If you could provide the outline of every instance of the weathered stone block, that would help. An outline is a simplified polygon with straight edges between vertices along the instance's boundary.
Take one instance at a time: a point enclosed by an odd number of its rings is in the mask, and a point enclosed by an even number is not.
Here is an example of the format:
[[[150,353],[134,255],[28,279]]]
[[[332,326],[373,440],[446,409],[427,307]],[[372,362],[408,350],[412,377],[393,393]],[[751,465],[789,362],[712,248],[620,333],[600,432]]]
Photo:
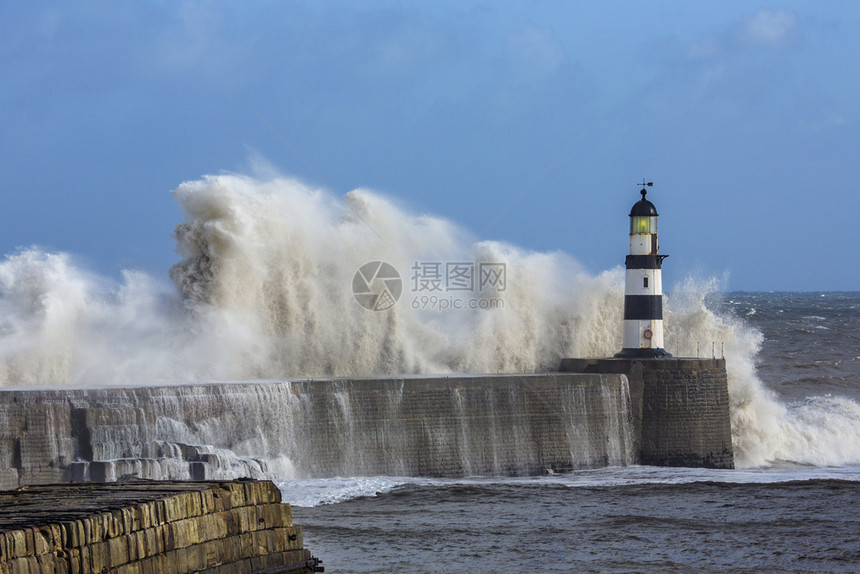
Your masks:
[[[258,506],[255,502],[279,499],[280,493],[271,481],[261,485],[244,483],[153,483],[122,485],[93,484],[30,488],[0,497],[6,503],[13,503],[15,498],[24,496],[51,502],[66,519],[56,523],[40,523],[49,515],[41,511],[33,515],[33,526],[5,529],[0,522],[0,574],[7,572],[69,572],[151,572],[168,573],[208,571],[229,564],[234,565],[221,571],[242,571],[240,567],[253,564],[269,567],[284,565],[282,552],[293,550],[310,555],[300,547],[300,532],[290,524],[291,516],[286,505],[264,502]],[[225,500],[230,509],[206,513],[202,508],[204,500],[214,510],[214,500]],[[236,532],[232,537],[227,535],[228,527]],[[238,528],[243,521],[240,516],[244,517],[245,531]],[[31,503],[24,508],[36,508]],[[159,523],[159,515],[166,520]]]

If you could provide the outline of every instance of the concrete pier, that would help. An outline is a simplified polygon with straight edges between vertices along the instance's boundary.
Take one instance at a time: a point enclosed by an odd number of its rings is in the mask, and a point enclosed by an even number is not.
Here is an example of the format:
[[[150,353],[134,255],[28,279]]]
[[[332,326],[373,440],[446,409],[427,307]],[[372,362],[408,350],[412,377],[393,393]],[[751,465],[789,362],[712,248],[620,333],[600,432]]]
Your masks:
[[[0,489],[68,481],[113,482],[127,475],[152,479],[199,480],[284,477],[405,476],[533,475],[587,468],[641,464],[732,468],[733,461],[725,363],[721,360],[677,359],[564,359],[559,373],[523,375],[442,376],[290,381],[261,381],[121,388],[23,390],[0,390]]]
[[[271,471],[282,477],[530,475],[635,463],[627,381],[623,374],[539,374],[250,382],[121,388],[0,391],[0,488],[63,481],[114,481],[125,475],[162,479],[266,478]]]
[[[629,382],[635,443],[640,463],[645,465],[720,468],[734,468],[727,377],[724,359],[667,358],[633,359],[606,358],[602,359],[563,359],[559,368],[563,372],[625,374]]]
[[[0,574],[85,573],[108,572],[118,574],[156,573],[173,574],[200,572],[211,574],[238,574],[278,568],[278,572],[315,572],[318,562],[304,547],[300,528],[293,525],[290,505],[281,504],[280,492],[273,483],[265,481],[203,482],[154,482],[134,481],[109,484],[74,484],[35,486],[0,493]]]

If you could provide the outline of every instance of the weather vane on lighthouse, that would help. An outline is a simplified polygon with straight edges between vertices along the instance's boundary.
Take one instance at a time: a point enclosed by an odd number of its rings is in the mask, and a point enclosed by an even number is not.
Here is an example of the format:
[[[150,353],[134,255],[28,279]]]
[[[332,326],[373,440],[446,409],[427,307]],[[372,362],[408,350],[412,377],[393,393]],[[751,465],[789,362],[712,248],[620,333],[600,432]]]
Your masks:
[[[646,199],[647,187],[653,186],[653,182],[648,182],[643,178],[641,192],[642,198],[633,205],[630,214],[630,252],[626,259],[623,349],[614,356],[621,358],[648,358],[671,357],[663,348],[662,280],[661,275],[662,260],[669,256],[659,254],[657,227],[658,212],[652,202]]]

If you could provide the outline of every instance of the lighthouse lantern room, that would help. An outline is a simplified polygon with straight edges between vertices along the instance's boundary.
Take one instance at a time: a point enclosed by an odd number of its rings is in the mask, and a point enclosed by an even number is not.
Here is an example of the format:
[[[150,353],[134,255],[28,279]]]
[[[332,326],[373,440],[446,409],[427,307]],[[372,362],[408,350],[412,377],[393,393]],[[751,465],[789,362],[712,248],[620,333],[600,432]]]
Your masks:
[[[646,199],[647,190],[645,186],[653,186],[652,182],[643,182],[641,192],[642,198],[633,205],[630,214],[630,251],[626,258],[623,349],[614,356],[621,358],[651,358],[672,357],[663,348],[662,280],[661,275],[662,261],[668,256],[659,254],[657,226],[658,213],[653,203]]]

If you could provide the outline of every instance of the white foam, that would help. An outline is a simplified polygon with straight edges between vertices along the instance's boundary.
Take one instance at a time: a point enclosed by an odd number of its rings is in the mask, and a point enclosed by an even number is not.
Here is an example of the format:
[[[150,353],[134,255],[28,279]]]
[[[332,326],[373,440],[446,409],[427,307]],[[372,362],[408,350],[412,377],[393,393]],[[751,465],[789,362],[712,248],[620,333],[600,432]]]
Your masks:
[[[327,504],[333,504],[364,497],[375,497],[382,493],[389,492],[402,485],[407,484],[415,479],[391,477],[369,477],[347,478],[336,477],[330,478],[276,481],[276,484],[281,491],[283,500],[294,506],[311,507]]]
[[[730,470],[680,468],[637,466],[604,468],[536,477],[477,477],[454,479],[444,479],[385,477],[336,478],[276,481],[284,501],[296,506],[309,507],[346,502],[367,497],[376,497],[403,487],[413,486],[432,489],[456,486],[494,486],[501,485],[541,487],[551,485],[572,488],[620,487],[642,485],[679,485],[705,482],[735,484],[773,484],[827,479],[860,482],[860,467],[800,467],[795,464],[760,469]]]

